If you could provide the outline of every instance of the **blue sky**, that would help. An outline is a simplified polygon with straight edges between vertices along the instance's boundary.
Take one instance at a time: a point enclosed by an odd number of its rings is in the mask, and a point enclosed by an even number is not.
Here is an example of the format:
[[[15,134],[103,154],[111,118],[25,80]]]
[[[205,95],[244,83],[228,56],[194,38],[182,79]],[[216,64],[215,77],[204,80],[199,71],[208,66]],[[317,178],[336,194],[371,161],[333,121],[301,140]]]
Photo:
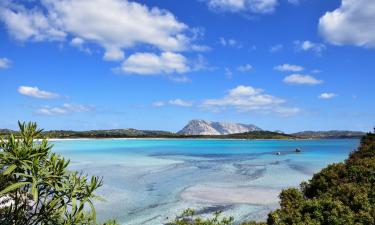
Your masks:
[[[375,122],[374,85],[375,27],[375,3],[371,0],[334,0],[328,1],[298,0],[194,0],[188,1],[158,0],[129,1],[123,0],[59,0],[9,1],[0,2],[0,128],[16,128],[17,120],[38,122],[40,126],[49,129],[72,129],[77,130],[123,128],[154,129],[178,131],[190,120],[196,118],[217,121],[228,121],[255,124],[264,129],[291,132],[305,130],[326,130],[330,129],[371,130]]]

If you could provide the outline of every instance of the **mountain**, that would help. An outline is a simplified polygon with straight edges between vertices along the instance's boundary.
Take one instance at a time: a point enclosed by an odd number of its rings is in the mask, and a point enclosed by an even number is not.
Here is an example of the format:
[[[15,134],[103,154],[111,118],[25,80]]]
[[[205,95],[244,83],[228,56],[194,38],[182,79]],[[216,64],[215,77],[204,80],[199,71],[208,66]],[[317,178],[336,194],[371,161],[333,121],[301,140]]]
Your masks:
[[[223,135],[239,133],[243,133],[253,131],[261,131],[263,130],[254,125],[248,124],[250,125],[236,123],[222,122],[215,122],[203,120],[191,120],[184,128],[177,133],[177,134],[186,135]]]
[[[332,131],[306,131],[290,134],[292,135],[301,138],[312,138],[316,139],[323,138],[359,138],[367,134],[365,132],[357,131],[336,130],[330,130]]]

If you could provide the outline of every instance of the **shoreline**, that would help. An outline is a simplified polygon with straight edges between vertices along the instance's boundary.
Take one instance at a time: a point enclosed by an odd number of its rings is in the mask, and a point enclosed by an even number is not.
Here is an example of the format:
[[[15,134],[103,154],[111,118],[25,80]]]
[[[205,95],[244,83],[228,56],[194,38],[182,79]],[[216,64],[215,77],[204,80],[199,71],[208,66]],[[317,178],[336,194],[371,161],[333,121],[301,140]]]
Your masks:
[[[245,141],[303,141],[312,140],[310,141],[317,140],[332,140],[353,139],[361,139],[359,138],[311,138],[289,139],[254,139],[232,138],[208,138],[210,137],[204,138],[178,138],[156,137],[126,137],[116,138],[106,137],[104,138],[46,138],[50,141],[79,141],[100,140],[203,140],[216,140],[224,141],[222,140],[234,141],[238,140]],[[39,139],[37,140],[41,140],[43,139]]]

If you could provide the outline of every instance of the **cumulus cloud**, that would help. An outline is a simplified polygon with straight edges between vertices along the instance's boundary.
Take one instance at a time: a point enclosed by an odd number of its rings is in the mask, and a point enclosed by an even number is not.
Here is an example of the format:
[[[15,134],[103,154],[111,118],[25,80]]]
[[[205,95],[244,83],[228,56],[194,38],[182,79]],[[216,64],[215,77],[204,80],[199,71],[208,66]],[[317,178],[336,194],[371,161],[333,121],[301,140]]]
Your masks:
[[[190,70],[187,60],[184,56],[178,53],[168,52],[164,52],[160,54],[162,55],[158,55],[151,53],[136,53],[128,57],[123,63],[121,69],[122,72],[130,74],[149,75],[161,74],[184,73]]]
[[[316,55],[320,56],[325,49],[326,51],[326,47],[324,44],[320,43],[315,43],[307,40],[303,41],[298,41],[298,40],[294,42],[296,50],[299,51],[311,51],[315,53]]]
[[[0,58],[0,69],[5,69],[10,67],[11,61],[9,59],[5,58]]]
[[[205,0],[207,3],[210,9],[217,11],[239,12],[249,12],[254,13],[265,14],[274,12],[277,5],[278,5],[278,1],[276,0]]]
[[[48,99],[59,98],[60,96],[60,95],[55,93],[42,90],[41,90],[37,87],[21,86],[17,89],[20,94],[35,98],[44,99]]]
[[[283,81],[288,84],[303,85],[315,85],[323,83],[323,80],[320,80],[314,77],[309,75],[293,74],[286,77],[285,77]]]
[[[167,102],[171,105],[185,107],[189,107],[193,106],[193,103],[189,101],[187,101],[180,99],[173,99],[175,100],[171,100]]]
[[[341,6],[333,11],[325,13],[319,20],[319,31],[324,38],[331,43],[338,45],[343,45],[347,44],[366,47],[375,48],[375,33],[373,32],[375,28],[375,1],[371,0],[341,0]]]
[[[5,4],[5,6],[0,6],[0,18],[5,24],[10,35],[16,39],[20,41],[32,40],[33,41],[42,41],[46,40],[51,41],[64,40],[67,35],[65,31],[62,30],[54,25],[52,20],[48,16],[43,13],[42,9],[38,8],[28,10],[25,6],[21,5],[9,4]]]
[[[88,106],[79,104],[72,104],[66,103],[61,106],[54,106],[56,107],[46,106],[41,107],[35,112],[38,114],[51,116],[56,115],[62,115],[74,113],[88,112],[92,110],[93,108],[92,106]]]
[[[289,64],[281,64],[283,65],[279,65],[273,68],[276,70],[284,72],[299,72],[304,70],[305,69],[301,66]]]
[[[238,71],[243,72],[248,72],[252,70],[253,69],[252,65],[248,64],[244,64],[246,65],[238,66],[237,69]]]
[[[207,50],[207,47],[194,45],[190,42],[195,38],[189,36],[190,29],[186,24],[179,22],[173,14],[165,10],[160,9],[156,7],[150,8],[142,4],[125,0],[78,0],[74,1],[68,0],[44,0],[39,2],[32,8],[27,8],[28,4],[21,4],[21,0],[16,3],[3,4],[0,8],[0,18],[5,24],[10,35],[20,41],[65,41],[71,39],[71,45],[80,46],[85,43],[94,43],[104,48],[104,54],[103,58],[107,60],[121,60],[125,57],[124,50],[140,45],[146,45],[151,46],[163,52],[170,51],[177,52],[187,50],[192,46],[197,50],[202,51]]]
[[[334,93],[323,93],[318,96],[320,99],[331,99],[337,97],[338,95]]]
[[[224,97],[216,99],[208,99],[204,100],[200,106],[201,108],[214,111],[218,111],[232,108],[240,112],[244,112],[255,111],[265,113],[276,113],[282,115],[291,115],[299,112],[299,108],[290,108],[285,106],[286,100],[265,93],[264,90],[256,88],[249,86],[240,85],[233,89],[228,90],[227,94]]]

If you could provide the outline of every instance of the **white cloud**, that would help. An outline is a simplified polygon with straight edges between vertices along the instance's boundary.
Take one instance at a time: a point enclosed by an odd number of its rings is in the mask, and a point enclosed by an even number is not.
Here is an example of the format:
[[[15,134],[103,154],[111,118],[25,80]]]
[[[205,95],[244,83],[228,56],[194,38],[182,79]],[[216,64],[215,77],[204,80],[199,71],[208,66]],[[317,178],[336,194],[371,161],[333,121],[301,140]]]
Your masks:
[[[238,66],[237,69],[238,71],[243,72],[248,72],[252,70],[253,69],[252,65],[248,64],[244,64],[246,65]]]
[[[289,108],[287,107],[277,107],[273,110],[277,113],[283,116],[287,117],[295,115],[301,112],[302,110],[300,108],[294,107]]]
[[[309,75],[293,74],[286,77],[285,77],[283,81],[288,84],[305,85],[303,84],[311,85],[315,85],[320,84],[324,81],[320,80],[319,80],[314,77]]]
[[[9,59],[5,58],[0,58],[0,69],[5,69],[10,67],[11,61]]]
[[[192,50],[198,52],[207,52],[211,50],[211,47],[204,45],[197,45],[193,44],[191,47]]]
[[[278,0],[205,0],[207,3],[210,9],[217,11],[241,12],[249,12],[262,14],[271,13],[273,12],[278,4]]]
[[[5,7],[0,6],[0,18],[5,24],[10,35],[16,39],[20,41],[32,40],[33,41],[42,41],[46,40],[51,41],[64,40],[67,34],[59,28],[55,27],[52,20],[41,11],[43,10],[39,8],[35,8],[32,10],[27,10],[25,6],[12,4],[7,4]]]
[[[321,73],[321,70],[317,69],[315,69],[310,72],[316,74],[318,73]]]
[[[271,46],[269,50],[271,53],[275,53],[281,51],[282,50],[284,46],[281,44],[276,44],[278,45]]]
[[[177,83],[186,83],[191,82],[190,78],[189,78],[186,76],[169,76],[169,79]]]
[[[281,64],[283,65],[279,65],[273,68],[276,70],[284,72],[288,71],[289,72],[299,72],[304,70],[305,69],[301,66],[288,64]]]
[[[190,107],[194,104],[192,102],[186,101],[179,99],[173,99],[175,100],[171,100],[167,102],[171,105],[185,107]]]
[[[87,53],[91,54],[91,50],[83,45],[85,45],[85,40],[84,40],[81,38],[76,37],[71,40],[70,45],[76,47],[80,50]]]
[[[79,104],[72,104],[66,103],[61,106],[57,107],[44,106],[40,108],[36,111],[37,114],[48,115],[50,116],[55,115],[61,115],[74,113],[87,112],[91,111],[93,108],[92,106],[88,106]]]
[[[250,86],[249,86],[240,85],[235,88],[228,91],[229,92],[229,96],[235,97],[238,96],[246,96],[255,95],[261,93],[262,91],[261,89],[257,89]]]
[[[46,91],[41,90],[37,87],[21,86],[18,89],[18,91],[20,94],[35,98],[46,99],[50,99],[57,98],[61,97],[58,94]]]
[[[232,70],[226,67],[225,70],[225,72],[224,73],[227,78],[230,79],[233,77],[233,72],[231,71]]]
[[[178,99],[173,99],[166,102],[161,101],[157,101],[153,103],[152,102],[152,106],[158,108],[168,105],[183,107],[191,107],[193,106],[193,102],[191,101],[187,101],[177,98]]]
[[[323,93],[318,96],[320,99],[329,99],[339,96],[337,94],[333,93]]]
[[[338,45],[343,45],[347,44],[366,47],[375,48],[375,35],[374,31],[375,27],[375,1],[371,0],[342,0],[340,7],[331,12],[327,12],[319,19],[319,31],[324,38],[331,43]]]
[[[162,55],[158,55],[151,53],[136,53],[128,57],[123,63],[121,69],[122,72],[130,74],[149,75],[163,74],[182,73],[188,72],[190,69],[188,65],[187,59],[182,55],[177,53],[169,52],[164,52],[160,54]]]
[[[263,113],[276,113],[280,115],[289,115],[294,114],[299,112],[299,108],[289,108],[283,105],[287,102],[283,99],[264,93],[264,90],[255,88],[250,86],[246,86],[240,85],[233,89],[228,90],[228,94],[221,98],[215,99],[208,99],[204,100],[200,106],[201,108],[213,111],[218,111],[232,108],[240,112],[256,111]]]
[[[294,43],[297,51],[311,51],[315,53],[316,55],[320,56],[325,49],[326,51],[326,47],[324,44],[320,43],[315,43],[307,40],[305,41],[295,41]]]
[[[161,101],[156,101],[158,102],[155,102],[151,105],[154,107],[158,107],[156,108],[162,107],[166,104],[165,103]]]
[[[53,0],[44,0],[34,6],[33,9],[28,8],[19,1],[17,3],[3,4],[0,8],[0,18],[5,24],[10,35],[20,41],[65,41],[72,38],[72,44],[79,44],[85,42],[95,43],[105,49],[104,59],[109,60],[122,60],[124,57],[124,50],[143,44],[154,47],[162,52],[169,51],[182,51],[190,49],[192,38],[188,37],[189,30],[188,26],[183,23],[179,22],[173,14],[165,10],[160,9],[156,7],[150,8],[142,4],[125,0],[61,0],[57,1]],[[195,49],[205,50],[208,48],[199,47],[195,46]]]
[[[222,37],[219,38],[219,43],[223,46],[235,47],[240,48],[243,46],[236,40],[232,38],[226,39]]]

